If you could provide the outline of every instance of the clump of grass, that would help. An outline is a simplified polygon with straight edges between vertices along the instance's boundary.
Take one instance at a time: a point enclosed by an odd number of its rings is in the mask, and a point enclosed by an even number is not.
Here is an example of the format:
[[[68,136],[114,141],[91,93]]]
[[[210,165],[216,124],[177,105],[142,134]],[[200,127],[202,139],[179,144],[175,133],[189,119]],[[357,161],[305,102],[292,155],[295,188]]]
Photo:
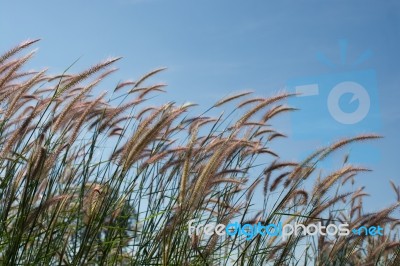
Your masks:
[[[112,94],[91,95],[103,80],[116,71],[112,67],[119,58],[107,60],[77,74],[65,73],[54,76],[48,75],[46,70],[38,72],[25,72],[23,67],[33,55],[18,56],[37,40],[25,42],[0,56],[0,261],[6,265],[109,265],[289,265],[313,263],[317,265],[364,265],[398,263],[400,259],[398,221],[393,214],[399,206],[399,187],[391,182],[398,202],[376,213],[364,213],[363,198],[368,195],[363,189],[347,191],[345,184],[367,168],[350,165],[347,158],[342,166],[331,173],[322,175],[317,164],[332,153],[349,144],[380,138],[373,134],[344,139],[313,153],[302,162],[289,162],[279,158],[279,154],[271,149],[271,143],[284,135],[267,124],[276,115],[296,110],[281,103],[293,94],[283,93],[268,98],[251,96],[251,92],[239,93],[218,101],[211,109],[220,108],[239,100],[238,108],[232,113],[214,118],[203,115],[193,115],[193,104],[168,103],[161,106],[150,106],[146,98],[150,93],[162,91],[164,84],[147,85],[147,80],[164,69],[157,69],[134,81],[123,81],[110,90]],[[347,237],[313,236],[302,235],[285,239],[278,237],[256,237],[249,241],[236,237],[204,236],[188,236],[187,222],[192,219],[201,222],[228,223],[233,220],[248,223],[287,223],[344,222],[352,226],[377,225],[392,229],[384,237],[372,238],[351,235]],[[313,181],[314,186],[305,185],[305,179]],[[329,220],[319,220],[323,215]]]

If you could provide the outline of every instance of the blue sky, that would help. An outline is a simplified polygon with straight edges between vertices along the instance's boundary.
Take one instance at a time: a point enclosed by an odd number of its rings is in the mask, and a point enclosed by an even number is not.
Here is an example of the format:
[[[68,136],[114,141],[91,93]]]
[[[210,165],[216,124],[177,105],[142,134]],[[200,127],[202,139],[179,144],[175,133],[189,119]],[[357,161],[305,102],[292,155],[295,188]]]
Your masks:
[[[113,1],[19,1],[4,1],[0,3],[0,50],[3,51],[27,38],[41,38],[39,53],[31,64],[32,68],[50,67],[50,72],[57,73],[62,71],[78,58],[83,56],[73,69],[77,71],[110,56],[123,56],[116,79],[133,79],[148,71],[160,66],[168,66],[168,71],[159,75],[155,80],[168,82],[168,93],[164,98],[180,102],[191,101],[207,106],[233,91],[252,89],[256,95],[266,96],[287,87],[288,81],[311,77],[334,76],[338,73],[352,73],[356,71],[373,70],[376,75],[376,92],[371,99],[380,108],[376,114],[380,122],[379,133],[386,137],[373,146],[379,153],[379,159],[370,163],[375,172],[359,176],[358,184],[365,184],[373,197],[368,202],[372,208],[383,207],[394,200],[394,194],[389,191],[389,178],[400,183],[399,147],[400,111],[399,105],[400,91],[399,59],[400,55],[400,5],[398,1],[318,1],[208,1],[117,0]],[[318,146],[327,143],[324,137],[319,140],[292,140],[287,145],[283,140],[278,148],[289,159],[296,158]],[[347,64],[341,64],[339,40],[347,39]],[[290,135],[296,135],[291,119],[286,119],[279,125]],[[350,65],[366,50],[372,51],[372,56],[357,66]],[[322,53],[335,64],[334,69],[316,60],[317,53]],[[364,124],[356,129],[363,133],[376,129],[374,122]],[[358,150],[361,145],[354,147],[355,153],[369,154],[363,150]],[[343,136],[347,133],[338,131],[337,136]],[[328,116],[325,122],[330,124]]]

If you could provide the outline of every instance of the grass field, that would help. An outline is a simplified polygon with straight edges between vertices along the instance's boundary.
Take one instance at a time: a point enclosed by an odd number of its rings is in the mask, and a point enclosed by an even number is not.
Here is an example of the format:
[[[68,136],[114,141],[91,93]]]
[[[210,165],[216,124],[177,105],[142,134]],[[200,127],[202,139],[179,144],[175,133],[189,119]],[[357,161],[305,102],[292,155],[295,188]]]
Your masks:
[[[301,112],[284,104],[285,100],[294,95],[284,92],[264,98],[254,98],[250,92],[238,93],[221,100],[201,115],[193,115],[191,103],[181,105],[171,102],[158,106],[152,106],[151,95],[163,91],[164,84],[149,85],[149,79],[164,69],[157,69],[134,81],[121,82],[106,93],[98,94],[95,89],[100,82],[116,70],[112,67],[119,58],[106,60],[80,73],[72,74],[68,71],[56,76],[49,76],[46,71],[28,72],[23,68],[35,53],[24,53],[37,41],[27,41],[0,55],[0,260],[3,265],[372,265],[400,265],[399,219],[400,189],[398,184],[392,183],[393,203],[378,212],[368,213],[362,199],[368,195],[357,179],[357,174],[370,169],[351,164],[344,154],[343,163],[330,172],[322,171],[318,163],[342,148],[357,142],[379,141],[380,135],[370,134],[348,137],[316,151],[310,151],[310,156],[299,162],[287,161],[270,148],[275,139],[287,137],[270,125],[271,120],[292,111]],[[350,228],[378,226],[385,228],[383,236],[350,235],[346,236],[312,235],[255,237],[249,240],[242,237],[192,235],[188,235],[188,221],[193,219],[199,223],[227,223],[238,220],[241,224],[273,223],[332,224],[347,223]],[[218,108],[223,110],[235,103],[236,107],[217,117],[209,117],[209,111]]]

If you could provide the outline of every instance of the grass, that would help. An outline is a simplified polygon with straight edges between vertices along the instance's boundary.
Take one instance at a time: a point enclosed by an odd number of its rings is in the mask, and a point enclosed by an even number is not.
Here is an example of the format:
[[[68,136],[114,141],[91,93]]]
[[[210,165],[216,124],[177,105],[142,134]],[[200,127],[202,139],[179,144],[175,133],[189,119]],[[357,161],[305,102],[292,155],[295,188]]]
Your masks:
[[[26,72],[24,66],[34,54],[19,55],[38,41],[24,42],[0,56],[0,262],[5,265],[310,265],[400,265],[399,221],[394,214],[400,203],[400,187],[391,183],[396,198],[393,204],[375,213],[365,213],[363,198],[368,195],[363,188],[354,189],[356,174],[370,170],[350,164],[347,157],[331,174],[320,170],[319,163],[335,152],[354,143],[379,139],[379,135],[369,134],[343,139],[316,151],[301,162],[284,161],[270,146],[276,139],[287,137],[270,126],[272,118],[296,110],[282,103],[293,94],[283,92],[270,97],[253,97],[251,92],[239,93],[221,100],[201,115],[193,115],[193,104],[179,104],[170,102],[160,106],[149,106],[149,95],[163,90],[164,84],[147,85],[148,79],[164,69],[156,69],[134,82],[128,81],[117,84],[111,93],[92,95],[100,82],[115,71],[112,67],[118,58],[107,60],[77,74],[64,73],[51,77],[46,71]],[[351,227],[379,225],[385,228],[385,235],[380,237],[350,235],[346,236],[300,235],[287,238],[258,236],[248,241],[241,237],[209,236],[189,236],[187,222],[192,219],[204,223],[228,223],[235,220],[244,223],[302,223],[306,225],[317,223],[348,223]],[[232,112],[215,118],[207,116],[211,110],[230,106],[237,102]]]

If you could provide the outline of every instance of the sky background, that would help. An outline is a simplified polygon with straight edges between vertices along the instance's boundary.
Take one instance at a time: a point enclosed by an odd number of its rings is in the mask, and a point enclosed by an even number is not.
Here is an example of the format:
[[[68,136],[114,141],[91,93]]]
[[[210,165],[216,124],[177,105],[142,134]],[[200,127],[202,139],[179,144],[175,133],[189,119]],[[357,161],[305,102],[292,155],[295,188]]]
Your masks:
[[[339,73],[350,73],[347,79],[357,81],[358,76],[351,74],[371,70],[376,73],[372,79],[377,82],[370,92],[371,102],[375,107],[372,121],[352,128],[358,133],[374,131],[386,137],[375,144],[372,149],[364,149],[359,145],[351,149],[362,157],[353,157],[362,161],[367,157],[368,166],[375,170],[371,173],[360,175],[357,185],[367,185],[367,190],[372,196],[367,202],[372,209],[383,207],[395,200],[388,181],[393,180],[400,184],[400,135],[400,75],[399,70],[400,48],[400,1],[302,1],[201,1],[147,0],[85,1],[0,1],[0,51],[4,51],[27,38],[41,38],[38,54],[29,66],[36,69],[49,67],[51,73],[60,73],[79,57],[82,57],[72,70],[79,71],[110,56],[123,56],[123,60],[117,64],[120,70],[114,77],[115,83],[122,79],[134,79],[151,70],[161,66],[169,67],[167,71],[157,76],[154,80],[168,83],[168,93],[162,99],[180,102],[191,101],[207,107],[233,91],[254,90],[256,95],[267,96],[285,88],[290,82],[310,78],[322,83],[340,77]],[[301,129],[302,122],[287,118],[280,120],[277,127],[294,138],[278,142],[277,150],[287,159],[299,159],[319,146],[330,143],[326,140],[349,136],[349,132],[340,128],[329,116],[317,111],[317,119],[333,127],[327,132],[321,132],[321,138],[311,139],[298,139],[296,130]],[[351,65],[366,51],[371,51],[373,55],[357,66]],[[323,107],[326,99],[322,96],[311,100],[310,105]],[[318,54],[324,54],[336,67],[329,66],[316,59]],[[341,57],[340,40],[347,40],[346,61]],[[312,113],[308,112],[303,118],[313,120]]]

